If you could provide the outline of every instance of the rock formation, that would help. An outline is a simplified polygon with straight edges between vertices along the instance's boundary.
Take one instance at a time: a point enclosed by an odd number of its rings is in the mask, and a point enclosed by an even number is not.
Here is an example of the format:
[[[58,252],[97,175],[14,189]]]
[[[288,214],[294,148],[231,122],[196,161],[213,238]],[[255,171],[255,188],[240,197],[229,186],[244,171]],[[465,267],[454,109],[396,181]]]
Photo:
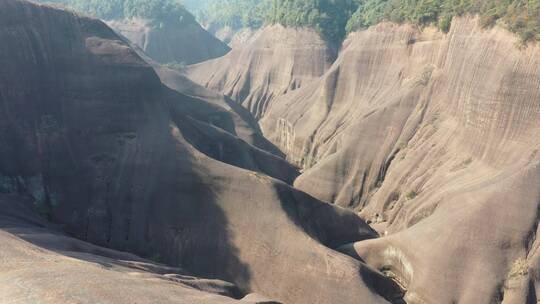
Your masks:
[[[27,198],[12,194],[0,194],[0,240],[1,244],[0,283],[0,293],[3,303],[44,303],[49,304],[70,303],[74,301],[78,303],[153,303],[157,300],[166,303],[224,303],[254,304],[256,301],[237,301],[234,297],[241,297],[238,288],[230,283],[217,280],[203,279],[181,274],[184,270],[165,266],[149,260],[142,259],[134,255],[103,248],[69,237],[42,218],[34,214],[31,207],[32,201]]]
[[[223,56],[229,52],[230,48],[225,44],[202,28],[195,20],[182,22],[180,25],[178,22],[163,22],[139,18],[127,19],[108,21],[108,25],[142,49],[153,59],[164,64],[174,62],[187,65],[202,62],[211,59]]]
[[[254,123],[227,101],[193,86],[165,70],[158,71],[161,77],[127,44],[102,22],[65,11],[20,0],[2,0],[0,4],[0,111],[0,199],[4,207],[24,202],[73,237],[100,246],[126,252],[180,269],[182,273],[167,273],[171,283],[163,283],[163,275],[156,277],[156,270],[134,271],[132,265],[118,265],[126,256],[114,254],[112,262],[106,259],[110,252],[52,233],[29,213],[11,214],[8,207],[1,214],[15,229],[2,228],[0,234],[2,241],[0,271],[0,298],[17,299],[18,303],[35,303],[36,297],[48,304],[75,300],[84,303],[94,303],[107,299],[108,303],[155,302],[154,295],[166,303],[235,303],[230,297],[253,299],[269,298],[286,303],[357,303],[359,298],[368,303],[388,303],[388,299],[399,295],[399,289],[379,272],[353,258],[332,249],[378,236],[369,226],[352,212],[320,201],[266,174],[285,180],[293,168],[267,149],[254,147],[249,142],[258,132]],[[196,276],[204,283],[192,285],[205,293],[186,288],[186,276]],[[211,294],[208,285],[216,293],[230,296],[225,298]],[[156,268],[144,260],[146,268]]]
[[[309,29],[302,29],[286,28],[280,25],[272,25],[249,35],[248,41],[242,42],[240,47],[233,47],[232,51],[223,57],[188,67],[185,71],[186,75],[197,83],[210,89],[221,92],[245,107],[257,118],[264,116],[266,110],[275,98],[317,79],[328,69],[335,57],[336,51],[313,30]]]
[[[386,237],[344,246],[342,250],[387,273],[408,290],[405,301],[412,303],[536,303],[539,290],[537,240],[540,200],[540,155],[540,45],[519,46],[517,37],[499,27],[482,29],[475,18],[455,18],[448,35],[429,27],[423,30],[407,25],[382,24],[351,35],[345,42],[339,57],[321,79],[273,101],[261,122],[263,133],[288,155],[289,160],[303,167],[305,171],[295,182],[296,187],[320,199],[355,209]]]
[[[269,26],[250,34],[223,57],[188,67],[182,73],[165,67],[147,57],[145,45],[154,34],[130,39],[142,48],[133,47],[102,22],[65,11],[18,0],[0,1],[0,203],[0,297],[21,303],[58,303],[69,302],[152,303],[157,299],[165,303],[309,303],[510,304],[537,303],[540,290],[539,220],[540,211],[540,44],[519,45],[517,37],[500,27],[482,28],[473,16],[454,18],[448,34],[429,27],[385,23],[350,34],[338,53],[313,30]],[[148,27],[147,21],[135,20],[135,26]]]
[[[103,20],[118,33],[129,40],[132,44],[142,50],[155,61],[164,64],[169,64],[177,68],[188,65],[223,56],[230,50],[228,46],[202,28],[193,15],[183,7],[169,5],[174,2],[160,1],[153,1],[151,5],[147,5],[139,11],[133,12],[134,8],[141,6],[144,2],[132,2],[132,0],[96,0],[87,2],[80,0],[31,0],[35,2],[54,5],[58,7],[71,9]],[[187,3],[192,8],[197,5],[191,3]]]

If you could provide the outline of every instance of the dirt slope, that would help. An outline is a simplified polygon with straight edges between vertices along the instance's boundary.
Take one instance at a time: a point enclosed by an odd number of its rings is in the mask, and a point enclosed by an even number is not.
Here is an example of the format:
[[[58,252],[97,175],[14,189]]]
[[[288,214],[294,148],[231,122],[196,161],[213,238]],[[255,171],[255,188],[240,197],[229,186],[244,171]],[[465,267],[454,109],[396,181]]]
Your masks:
[[[185,72],[187,76],[196,82],[210,89],[223,93],[244,106],[257,118],[261,118],[274,99],[288,92],[296,89],[316,79],[326,71],[335,57],[335,52],[314,30],[287,28],[280,25],[274,25],[265,28],[251,35],[247,42],[237,43],[242,45],[234,48],[231,52],[220,58],[188,67]]]
[[[290,160],[304,167],[305,171],[294,185],[320,199],[356,209],[387,237],[355,244],[355,248],[343,248],[353,255],[357,254],[373,266],[393,273],[409,291],[406,297],[408,303],[536,303],[539,284],[536,234],[538,226],[540,198],[540,155],[540,45],[517,48],[517,37],[499,28],[482,30],[473,18],[456,19],[448,35],[429,28],[422,31],[407,25],[382,24],[349,37],[335,63],[320,80],[274,101],[261,123],[264,133],[285,152]],[[516,267],[524,270],[512,276]]]
[[[352,212],[324,203],[277,180],[249,166],[249,159],[265,163],[278,157],[252,146],[236,136],[235,114],[212,101],[205,101],[181,92],[181,85],[172,88],[163,85],[152,67],[102,22],[59,10],[18,0],[3,0],[0,6],[0,72],[0,192],[28,199],[41,214],[59,225],[72,236],[101,246],[124,251],[181,268],[191,275],[235,283],[242,295],[255,292],[286,303],[357,303],[359,298],[368,303],[386,303],[395,290],[391,282],[359,261],[331,249],[341,245],[375,237],[374,231]],[[43,265],[55,273],[81,281],[94,274],[102,276],[94,266],[69,261],[62,269],[64,258],[52,255],[63,263],[56,266]],[[125,274],[102,273],[110,282],[103,294],[118,295],[128,283]],[[214,296],[197,294],[157,283],[167,295],[206,296],[215,301]],[[28,246],[33,253],[22,260],[31,262],[51,256],[37,247]],[[75,294],[71,288],[59,291],[64,298],[80,296],[84,301],[95,302],[90,293]],[[17,246],[21,240],[14,239],[2,230],[2,238]],[[0,297],[8,296],[17,299],[11,288],[2,288]],[[111,297],[109,303],[124,303],[129,297]],[[43,288],[58,285],[32,281]],[[2,246],[0,257],[13,253]],[[238,154],[241,161],[233,159],[227,157],[228,153]],[[108,289],[117,279],[119,283],[118,290]],[[34,303],[31,296],[17,303]],[[141,301],[154,301],[142,296]]]

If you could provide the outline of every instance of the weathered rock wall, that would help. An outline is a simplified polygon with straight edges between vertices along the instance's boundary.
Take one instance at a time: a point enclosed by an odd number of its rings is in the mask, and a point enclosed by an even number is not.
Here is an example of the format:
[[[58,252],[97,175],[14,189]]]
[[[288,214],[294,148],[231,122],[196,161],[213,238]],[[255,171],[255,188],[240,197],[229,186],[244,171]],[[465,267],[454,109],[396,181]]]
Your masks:
[[[408,303],[491,303],[496,300],[505,303],[535,303],[538,257],[535,253],[538,245],[535,241],[540,200],[539,182],[540,114],[540,45],[519,46],[517,37],[501,28],[481,29],[474,17],[454,19],[450,33],[443,34],[431,28],[422,30],[406,25],[382,24],[352,35],[348,38],[338,59],[320,80],[274,101],[261,122],[263,132],[287,154],[290,160],[304,167],[305,171],[294,185],[320,199],[356,209],[383,234],[389,233],[389,237],[356,244],[356,252],[374,266],[395,272],[408,288]],[[509,279],[507,275],[518,259],[524,259],[530,268],[529,274]]]
[[[217,59],[191,66],[186,69],[186,75],[196,82],[210,89],[223,93],[249,110],[257,118],[261,118],[274,99],[288,92],[296,89],[323,75],[335,58],[335,51],[314,30],[287,28],[280,25],[274,25],[265,28],[251,35],[248,41],[235,48],[227,55]]]

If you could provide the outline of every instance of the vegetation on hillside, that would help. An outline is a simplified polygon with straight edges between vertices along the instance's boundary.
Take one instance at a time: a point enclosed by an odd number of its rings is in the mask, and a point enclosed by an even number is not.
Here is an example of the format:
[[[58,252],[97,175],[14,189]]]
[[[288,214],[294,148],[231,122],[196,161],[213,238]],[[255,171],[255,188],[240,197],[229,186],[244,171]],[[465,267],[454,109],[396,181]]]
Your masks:
[[[522,258],[518,259],[512,264],[507,276],[507,279],[513,279],[525,276],[527,276],[529,272],[529,267],[528,262],[525,258]]]
[[[482,26],[491,26],[500,22],[511,31],[519,35],[523,42],[540,39],[540,0],[39,0],[43,2],[52,2],[65,4],[85,13],[104,19],[139,17],[158,19],[171,19],[183,21],[191,21],[195,18],[180,3],[185,3],[196,9],[200,22],[219,27],[228,26],[234,29],[245,28],[258,28],[266,24],[281,24],[285,26],[314,28],[328,40],[339,41],[349,32],[369,27],[385,20],[400,23],[408,22],[418,25],[437,25],[444,33],[449,30],[453,17],[465,14],[480,14]]]
[[[340,41],[346,34],[345,28],[348,21],[359,5],[358,0],[271,0],[270,6],[265,21],[272,24],[278,23],[287,26],[304,26],[313,28],[321,33],[325,38],[335,41]]]
[[[437,25],[442,32],[449,31],[452,19],[456,16],[467,14],[478,14],[481,18],[482,25],[486,27],[500,22],[511,31],[519,35],[524,42],[539,39],[540,31],[540,0],[210,0],[208,5],[202,9],[201,20],[207,23],[236,28],[248,27],[256,28],[266,24],[280,23],[286,26],[304,26],[314,28],[330,40],[338,40],[344,37],[346,33],[365,28],[385,20],[400,23],[409,22],[418,25]]]
[[[345,35],[345,25],[358,6],[360,0],[214,0],[209,3],[200,16],[202,23],[233,27],[234,29],[247,27],[252,28],[257,28],[265,24],[281,24],[285,26],[298,27],[308,27],[313,28],[320,32],[324,37],[330,40],[337,41],[341,40]]]
[[[183,22],[189,22],[194,21],[194,17],[185,9],[179,0],[40,0],[41,2],[62,4],[84,13],[106,20],[137,17],[148,18],[159,20],[171,20]]]
[[[258,28],[262,26],[265,20],[265,11],[266,1],[260,0],[211,0],[206,4],[205,8],[200,10],[197,14],[199,19],[202,23],[216,25],[219,27],[223,27],[227,26],[234,29],[245,28]]]
[[[408,0],[404,1],[398,0],[366,0],[361,2],[357,10],[347,24],[347,31],[353,31],[373,25],[385,20],[399,23],[408,22],[419,25],[436,24],[444,32],[448,31],[453,17],[465,14],[479,14],[483,26],[492,26],[499,21],[511,31],[518,34],[523,41],[538,40],[540,32],[540,0]]]

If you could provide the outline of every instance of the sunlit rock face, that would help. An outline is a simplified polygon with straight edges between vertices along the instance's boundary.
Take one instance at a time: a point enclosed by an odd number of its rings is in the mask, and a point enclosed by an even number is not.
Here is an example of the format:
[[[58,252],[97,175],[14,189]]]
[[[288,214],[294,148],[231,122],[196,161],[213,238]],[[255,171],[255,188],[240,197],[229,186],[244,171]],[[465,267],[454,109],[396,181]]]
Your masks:
[[[223,93],[246,108],[258,119],[264,116],[267,110],[276,98],[286,93],[299,88],[319,78],[330,66],[336,55],[336,50],[323,39],[315,30],[303,28],[287,28],[280,25],[272,25],[255,32],[245,31],[245,39],[240,33],[232,43],[234,49],[225,56],[185,68],[185,74],[198,84]]]
[[[536,294],[538,261],[536,236],[540,198],[539,180],[540,116],[540,48],[538,44],[520,46],[517,37],[501,28],[481,29],[476,18],[455,18],[448,35],[429,27],[423,30],[407,25],[380,24],[367,30],[351,34],[344,44],[338,59],[320,80],[275,100],[261,121],[263,133],[286,153],[289,160],[304,168],[304,173],[294,182],[296,187],[320,199],[355,209],[387,238],[361,243],[345,250],[361,257],[375,267],[393,272],[409,291],[406,297],[409,303],[490,303],[504,299],[503,303],[531,303],[530,294]],[[513,265],[520,260],[528,261],[529,274],[509,278]]]

